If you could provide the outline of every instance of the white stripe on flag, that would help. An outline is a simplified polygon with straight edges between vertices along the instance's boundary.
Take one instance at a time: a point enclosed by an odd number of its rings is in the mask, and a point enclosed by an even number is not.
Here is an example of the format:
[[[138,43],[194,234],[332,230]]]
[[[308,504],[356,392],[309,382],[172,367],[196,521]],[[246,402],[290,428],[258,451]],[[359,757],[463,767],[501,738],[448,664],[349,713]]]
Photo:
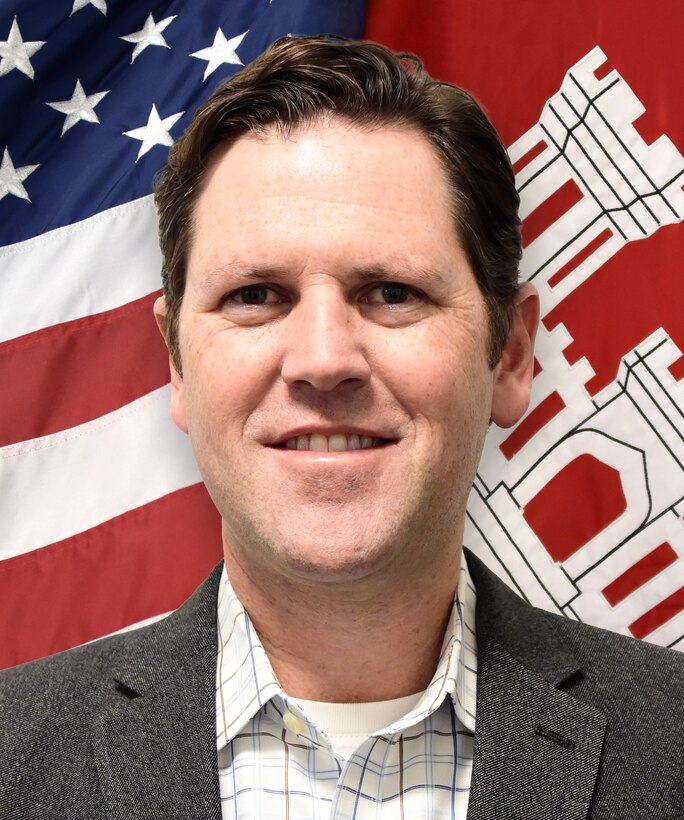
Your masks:
[[[157,622],[169,616],[175,610],[168,610],[170,611],[155,615],[137,622],[129,624],[123,628],[99,637],[87,642],[90,643],[103,638],[121,634],[131,631],[139,629]]]
[[[113,309],[161,288],[161,258],[157,240],[157,219],[151,195],[100,213],[88,219],[0,249],[0,342],[56,324]]]
[[[174,426],[169,413],[170,386],[167,385],[105,416],[71,429],[33,440],[0,448],[0,559],[8,558],[71,536],[156,499],[201,480],[188,438]]]

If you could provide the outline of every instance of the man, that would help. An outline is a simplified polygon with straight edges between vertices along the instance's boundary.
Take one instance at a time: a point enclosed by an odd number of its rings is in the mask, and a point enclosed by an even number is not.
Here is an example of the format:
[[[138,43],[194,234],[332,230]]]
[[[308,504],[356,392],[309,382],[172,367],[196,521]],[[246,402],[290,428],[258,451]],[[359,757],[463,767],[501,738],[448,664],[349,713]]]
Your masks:
[[[170,350],[173,419],[189,434],[208,490],[222,516],[225,561],[182,608],[159,624],[12,670],[2,678],[4,727],[0,815],[13,818],[441,818],[656,819],[684,817],[682,657],[529,608],[461,547],[466,501],[489,423],[512,426],[528,406],[539,301],[531,285],[518,285],[519,223],[512,170],[498,137],[475,101],[461,90],[431,81],[413,58],[397,58],[379,45],[315,39],[283,40],[215,93],[174,148],[157,184],[165,293],[154,309]]]

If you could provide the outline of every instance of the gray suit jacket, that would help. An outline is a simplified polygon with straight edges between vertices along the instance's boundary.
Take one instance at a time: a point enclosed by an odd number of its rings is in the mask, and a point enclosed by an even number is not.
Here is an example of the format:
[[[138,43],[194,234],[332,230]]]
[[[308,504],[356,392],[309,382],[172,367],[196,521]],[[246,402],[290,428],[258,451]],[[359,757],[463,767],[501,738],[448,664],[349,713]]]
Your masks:
[[[480,820],[684,820],[684,656],[572,622],[527,606],[469,553],[469,567],[478,592],[477,624],[479,668],[475,757],[468,818]],[[158,820],[162,818],[221,820],[215,736],[216,599],[220,565],[182,608],[158,624],[6,671],[0,677],[0,817],[4,820],[78,820]]]

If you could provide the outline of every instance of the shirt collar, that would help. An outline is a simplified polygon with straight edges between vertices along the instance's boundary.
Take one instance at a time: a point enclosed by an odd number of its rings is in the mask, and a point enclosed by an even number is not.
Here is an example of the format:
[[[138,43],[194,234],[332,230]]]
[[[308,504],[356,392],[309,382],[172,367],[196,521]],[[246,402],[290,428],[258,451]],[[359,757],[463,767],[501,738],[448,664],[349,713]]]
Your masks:
[[[477,594],[468,569],[466,557],[462,551],[459,582],[436,670],[430,683],[415,707],[395,724],[383,730],[378,734],[388,734],[401,731],[423,720],[439,708],[448,695],[452,699],[456,717],[466,730],[475,733],[477,666],[477,648],[475,628],[475,618]]]
[[[257,712],[274,697],[284,698],[284,694],[276,678],[261,642],[252,625],[248,615],[232,589],[224,565],[218,594],[217,615],[218,648],[217,667],[217,747],[221,749],[240,732]]]
[[[232,589],[224,566],[218,594],[217,611],[218,634],[216,728],[218,749],[225,747],[269,701],[273,701],[279,712],[289,709],[286,696],[277,680],[262,644],[246,612]],[[467,730],[475,732],[477,656],[475,632],[476,591],[469,574],[466,559],[462,552],[459,584],[436,670],[431,682],[416,706],[398,722],[377,734],[387,734],[401,731],[421,721],[438,709],[448,694],[452,699],[456,716]]]

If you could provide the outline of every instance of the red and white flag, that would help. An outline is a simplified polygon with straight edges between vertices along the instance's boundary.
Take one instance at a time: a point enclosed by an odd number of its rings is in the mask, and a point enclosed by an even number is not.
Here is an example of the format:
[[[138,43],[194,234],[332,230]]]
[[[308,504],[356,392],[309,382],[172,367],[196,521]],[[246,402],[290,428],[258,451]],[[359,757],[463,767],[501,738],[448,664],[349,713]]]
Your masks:
[[[680,42],[684,8],[677,0],[666,0],[654,8],[638,0],[483,2],[434,3],[417,13],[415,4],[401,0],[378,0],[370,4],[365,35],[398,49],[420,53],[432,75],[470,89],[485,106],[509,149],[521,198],[524,250],[521,274],[541,292],[542,315],[531,409],[512,431],[492,429],[469,503],[466,542],[510,585],[535,605],[662,645],[684,649],[684,283],[680,260],[684,251],[684,124],[680,102],[684,60]]]

